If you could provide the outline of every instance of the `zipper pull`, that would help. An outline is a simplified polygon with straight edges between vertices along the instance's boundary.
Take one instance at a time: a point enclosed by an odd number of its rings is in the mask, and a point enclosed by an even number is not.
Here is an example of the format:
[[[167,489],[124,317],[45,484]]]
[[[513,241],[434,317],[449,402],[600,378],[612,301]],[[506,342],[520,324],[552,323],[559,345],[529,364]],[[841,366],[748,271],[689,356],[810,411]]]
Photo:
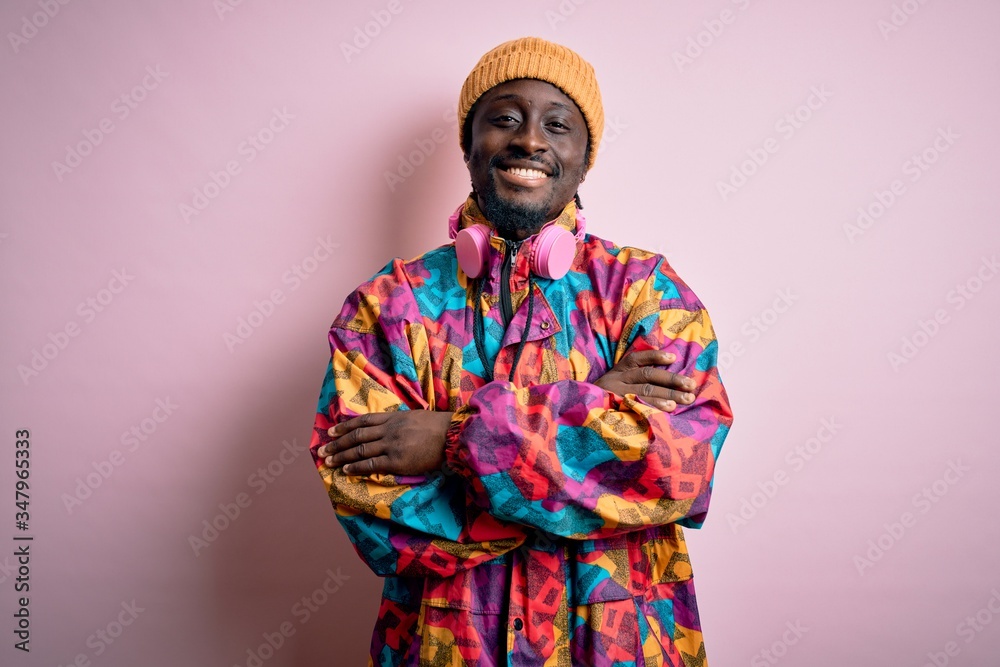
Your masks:
[[[504,328],[508,327],[513,317],[513,309],[510,291],[510,279],[517,253],[522,242],[504,239],[505,245],[505,253],[501,267],[500,296],[501,313],[503,318]]]

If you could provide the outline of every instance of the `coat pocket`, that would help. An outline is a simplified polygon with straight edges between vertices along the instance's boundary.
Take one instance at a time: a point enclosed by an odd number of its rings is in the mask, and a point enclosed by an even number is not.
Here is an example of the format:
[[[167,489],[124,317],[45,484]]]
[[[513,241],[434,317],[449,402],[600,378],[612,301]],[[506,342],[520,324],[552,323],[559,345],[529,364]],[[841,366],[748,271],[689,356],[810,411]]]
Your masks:
[[[422,604],[441,609],[463,610],[476,614],[499,615],[503,607],[503,602],[507,593],[506,588],[508,578],[509,558],[504,555],[471,568],[464,569],[449,577],[427,577],[424,581],[422,596]]]
[[[681,528],[675,524],[667,524],[608,538],[585,541],[571,544],[569,558],[570,604],[581,605],[627,599],[644,595],[654,585],[689,580],[692,575],[688,555]]]

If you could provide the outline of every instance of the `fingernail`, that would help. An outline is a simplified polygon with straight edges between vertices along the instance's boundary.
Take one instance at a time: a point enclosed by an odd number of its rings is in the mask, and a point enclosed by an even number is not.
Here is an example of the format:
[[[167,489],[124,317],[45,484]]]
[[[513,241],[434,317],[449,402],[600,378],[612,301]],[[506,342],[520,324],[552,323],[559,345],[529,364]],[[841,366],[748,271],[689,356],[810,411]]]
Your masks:
[[[325,464],[329,467],[332,467],[333,463],[333,459],[332,456],[328,456],[325,460]]]
[[[350,470],[349,466],[346,465],[342,467],[342,470],[345,475],[347,475],[351,474],[351,470]]]
[[[684,395],[685,400],[692,402],[696,399],[693,393],[688,393]]]

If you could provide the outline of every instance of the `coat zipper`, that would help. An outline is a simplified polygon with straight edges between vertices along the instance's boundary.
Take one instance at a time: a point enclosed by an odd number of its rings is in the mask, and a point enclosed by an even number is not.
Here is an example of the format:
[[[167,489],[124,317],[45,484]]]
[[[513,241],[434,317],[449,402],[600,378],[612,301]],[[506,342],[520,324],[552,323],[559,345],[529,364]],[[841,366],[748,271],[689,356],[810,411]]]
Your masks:
[[[501,286],[500,296],[502,316],[504,321],[504,325],[505,331],[513,318],[513,311],[512,300],[510,290],[510,276],[513,264],[516,260],[517,253],[523,241],[511,241],[504,238],[505,246],[505,253],[501,269]]]

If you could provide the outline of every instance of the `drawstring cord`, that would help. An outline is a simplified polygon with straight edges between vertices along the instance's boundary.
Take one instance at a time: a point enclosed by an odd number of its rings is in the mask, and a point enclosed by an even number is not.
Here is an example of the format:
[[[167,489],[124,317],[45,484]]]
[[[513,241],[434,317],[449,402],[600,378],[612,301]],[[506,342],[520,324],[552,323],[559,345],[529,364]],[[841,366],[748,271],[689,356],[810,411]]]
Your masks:
[[[494,381],[493,367],[488,363],[488,358],[485,349],[485,327],[481,304],[483,289],[485,281],[490,274],[488,272],[478,279],[475,292],[474,317],[473,331],[475,343],[480,360],[484,369],[484,376],[487,382]],[[520,341],[513,360],[508,381],[513,382],[514,375],[526,344],[529,331],[533,316],[534,304],[534,289],[529,272],[528,283],[528,310]]]
[[[534,299],[534,286],[532,285],[529,272],[528,283],[528,310],[519,344],[512,363],[508,380],[513,383],[516,370],[526,343],[533,315]]]
[[[474,325],[473,329],[475,343],[484,371],[484,377],[488,383],[494,380],[492,367],[488,362],[488,358],[485,351],[484,338],[484,324],[481,304],[484,284],[489,272],[486,272],[483,277],[479,278],[476,285],[474,311]]]

